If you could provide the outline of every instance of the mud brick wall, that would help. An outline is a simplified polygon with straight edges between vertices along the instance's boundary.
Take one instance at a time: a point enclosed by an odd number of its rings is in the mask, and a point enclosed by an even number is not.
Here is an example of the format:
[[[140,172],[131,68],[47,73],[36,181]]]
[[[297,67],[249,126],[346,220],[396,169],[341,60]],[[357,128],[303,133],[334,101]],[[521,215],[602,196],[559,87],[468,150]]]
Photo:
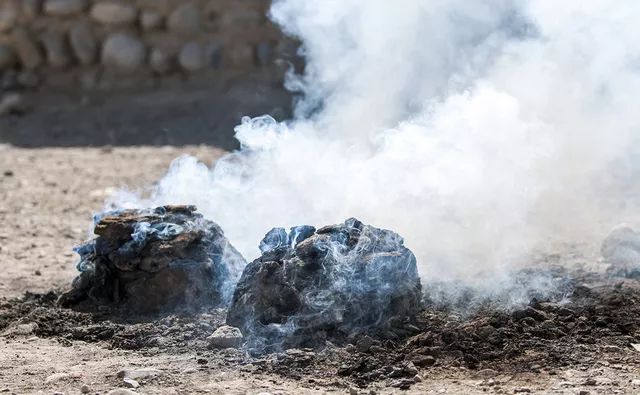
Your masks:
[[[266,16],[270,0],[0,0],[0,73],[3,90],[9,89],[13,86],[32,88],[43,85],[92,89],[105,89],[152,84],[168,80],[182,80],[196,76],[216,80],[225,80],[234,76],[252,74],[268,75],[277,83],[295,56],[296,44],[282,35]]]

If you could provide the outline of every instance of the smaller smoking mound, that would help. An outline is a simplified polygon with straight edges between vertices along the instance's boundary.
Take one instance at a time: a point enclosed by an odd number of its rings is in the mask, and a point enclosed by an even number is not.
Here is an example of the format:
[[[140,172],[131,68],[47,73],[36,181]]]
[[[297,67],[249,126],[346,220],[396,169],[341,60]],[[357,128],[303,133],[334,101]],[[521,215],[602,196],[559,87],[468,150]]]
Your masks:
[[[632,278],[640,278],[640,234],[632,228],[626,225],[620,225],[612,230],[609,235],[605,238],[601,247],[601,254],[605,261],[610,265],[607,270],[607,273],[613,276],[618,276]]]
[[[341,224],[328,226],[317,229],[311,226],[296,226],[288,232],[282,228],[273,228],[260,243],[262,255],[246,267],[237,285],[227,316],[227,324],[239,327],[248,339],[249,350],[257,353],[274,351],[285,348],[322,346],[328,340],[340,342],[365,331],[370,335],[388,335],[408,324],[421,307],[421,285],[413,253],[403,245],[403,238],[391,231],[375,228],[352,218]]]
[[[80,258],[77,268],[82,273],[73,280],[72,289],[60,298],[61,305],[93,308],[120,308],[141,313],[154,313],[166,311],[191,310],[228,303],[237,275],[246,263],[238,251],[231,245],[218,225],[202,217],[193,206],[164,206],[153,209],[135,210],[124,210],[102,214],[96,218],[94,232],[98,237],[76,248]]]

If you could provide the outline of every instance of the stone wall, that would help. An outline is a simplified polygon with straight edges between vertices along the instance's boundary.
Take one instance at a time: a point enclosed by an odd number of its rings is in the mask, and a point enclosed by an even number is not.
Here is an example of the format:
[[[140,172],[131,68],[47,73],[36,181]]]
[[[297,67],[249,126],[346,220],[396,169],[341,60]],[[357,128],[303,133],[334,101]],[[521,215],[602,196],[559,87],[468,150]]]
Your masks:
[[[295,53],[295,42],[282,36],[278,28],[270,23],[265,15],[270,4],[268,0],[0,0],[0,74],[2,78],[2,90],[10,90],[14,87],[29,88],[45,86],[80,89],[109,89],[160,83],[166,80],[181,81],[196,76],[212,79],[226,79],[232,76],[258,73],[266,75],[278,82]]]

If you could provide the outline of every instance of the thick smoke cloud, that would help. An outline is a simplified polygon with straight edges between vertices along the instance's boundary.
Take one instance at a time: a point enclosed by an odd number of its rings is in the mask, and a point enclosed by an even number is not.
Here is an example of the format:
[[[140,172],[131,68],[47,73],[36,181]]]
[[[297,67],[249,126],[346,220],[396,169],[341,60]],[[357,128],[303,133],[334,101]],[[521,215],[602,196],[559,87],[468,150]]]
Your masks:
[[[640,3],[633,0],[556,1],[376,0],[275,1],[270,16],[288,33],[301,39],[307,66],[303,75],[290,76],[286,86],[301,93],[294,120],[279,124],[267,116],[244,120],[235,130],[243,150],[228,155],[210,168],[190,157],[178,158],[150,196],[145,198],[127,193],[118,194],[109,204],[121,207],[190,203],[224,228],[225,233],[249,260],[259,255],[258,242],[271,227],[338,223],[349,217],[398,232],[415,255],[423,278],[493,281],[520,259],[553,243],[598,240],[613,223],[623,220],[616,202],[627,200],[635,174],[634,145],[639,131],[638,102],[640,95]]]

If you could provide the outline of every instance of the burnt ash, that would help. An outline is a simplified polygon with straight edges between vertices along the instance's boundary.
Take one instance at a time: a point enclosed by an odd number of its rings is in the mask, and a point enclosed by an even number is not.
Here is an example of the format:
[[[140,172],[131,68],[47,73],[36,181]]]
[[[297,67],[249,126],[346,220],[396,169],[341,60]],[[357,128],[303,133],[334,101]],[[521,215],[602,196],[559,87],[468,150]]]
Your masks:
[[[260,243],[262,256],[247,265],[237,285],[227,317],[227,323],[240,328],[249,340],[248,349],[257,353],[295,347],[311,347],[324,344],[327,340],[343,342],[358,333],[367,332],[381,339],[409,324],[421,307],[421,285],[413,253],[403,245],[403,239],[396,233],[366,225],[352,218],[341,224],[316,229],[308,225],[295,227],[288,232],[281,228],[273,228]]]
[[[104,214],[97,218],[94,232],[98,237],[76,248],[80,258],[77,268],[82,273],[73,281],[72,289],[60,298],[61,305],[92,309],[98,308],[104,310],[123,309],[138,313],[168,312],[178,310],[196,310],[208,306],[216,306],[228,303],[233,285],[245,261],[229,242],[219,226],[197,214],[195,206],[164,206],[153,209],[139,210],[125,210]]]
[[[152,316],[137,316],[134,322],[128,314],[117,315],[98,312],[83,312],[62,308],[55,302],[59,294],[27,295],[21,299],[0,301],[0,329],[7,337],[15,325],[33,323],[35,336],[53,338],[64,344],[71,345],[76,341],[94,342],[110,348],[137,350],[146,354],[164,353],[192,355],[202,362],[201,368],[216,371],[222,366],[254,373],[275,373],[295,379],[350,383],[362,386],[378,381],[399,388],[409,388],[417,379],[416,374],[427,378],[430,372],[445,371],[452,368],[469,369],[469,375],[489,369],[505,373],[532,372],[544,371],[551,374],[564,366],[587,367],[599,362],[614,364],[640,363],[640,354],[629,345],[640,342],[640,282],[633,279],[613,278],[597,273],[568,272],[564,274],[573,285],[566,299],[532,299],[529,304],[513,310],[506,310],[491,303],[479,305],[472,311],[462,311],[455,307],[429,303],[417,314],[415,322],[389,332],[386,339],[375,337],[373,331],[353,335],[342,345],[329,341],[315,348],[299,348],[253,357],[244,350],[209,350],[206,338],[224,322],[226,309],[210,308],[196,314],[167,314]]]

